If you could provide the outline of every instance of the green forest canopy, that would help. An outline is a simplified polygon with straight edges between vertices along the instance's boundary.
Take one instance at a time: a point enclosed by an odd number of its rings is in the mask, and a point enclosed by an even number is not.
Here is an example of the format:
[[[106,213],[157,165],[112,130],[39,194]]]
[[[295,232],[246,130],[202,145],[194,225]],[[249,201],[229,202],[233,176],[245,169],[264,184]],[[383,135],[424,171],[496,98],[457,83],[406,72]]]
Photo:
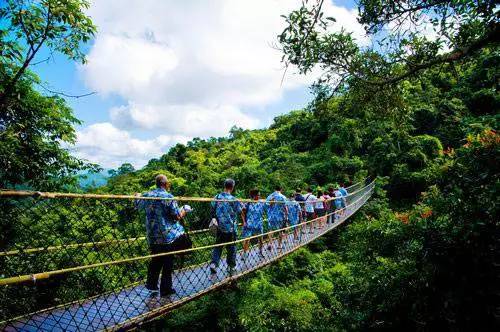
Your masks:
[[[371,35],[401,15],[430,15],[439,29],[438,40],[427,40],[417,33],[406,35],[400,30],[386,39],[380,50],[358,48],[348,33],[325,33],[326,24],[333,22],[317,14],[321,1],[312,6],[307,5],[285,17],[289,26],[280,37],[286,63],[295,64],[305,72],[319,64],[327,77],[314,85],[315,100],[306,108],[277,117],[269,128],[258,130],[232,129],[229,137],[193,140],[185,145],[179,144],[138,171],[126,165],[115,172],[107,185],[94,191],[123,194],[144,191],[153,186],[153,176],[161,172],[169,176],[174,194],[209,196],[219,191],[224,177],[236,178],[238,196],[245,198],[249,189],[257,187],[267,194],[276,183],[289,190],[308,185],[322,187],[378,175],[379,185],[376,195],[345,228],[240,283],[237,287],[196,301],[155,323],[165,329],[288,330],[431,329],[470,329],[482,326],[498,326],[494,295],[499,292],[495,268],[498,240],[499,138],[498,129],[500,97],[498,91],[500,60],[498,45],[498,11],[493,1],[427,1],[411,0],[396,2],[366,0],[359,3],[361,21]],[[21,172],[8,171],[16,168],[1,167],[1,186],[30,185],[39,189],[59,187],[74,191],[67,176],[87,165],[75,159],[48,138],[55,137],[71,142],[74,138],[73,126],[77,122],[62,98],[42,95],[33,88],[33,74],[26,72],[14,85],[20,99],[10,99],[7,115],[2,115],[1,152],[2,163],[18,163]],[[20,64],[2,55],[2,92]],[[35,114],[34,134],[18,124]],[[23,159],[33,153],[40,160],[33,164]],[[18,131],[32,139],[18,140]],[[50,172],[38,172],[39,167],[47,165]],[[403,52],[409,45],[414,52],[410,54]],[[394,53],[384,52],[383,47],[394,49]],[[443,54],[444,45],[452,51]],[[455,12],[459,19],[448,15]],[[461,56],[451,55],[461,50]]]

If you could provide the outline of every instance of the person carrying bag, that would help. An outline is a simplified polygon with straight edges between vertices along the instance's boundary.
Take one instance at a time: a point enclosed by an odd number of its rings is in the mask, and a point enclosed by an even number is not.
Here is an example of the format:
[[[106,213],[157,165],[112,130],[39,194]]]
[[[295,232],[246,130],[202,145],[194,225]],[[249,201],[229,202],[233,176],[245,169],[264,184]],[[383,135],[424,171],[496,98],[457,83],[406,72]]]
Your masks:
[[[135,204],[137,209],[144,209],[146,216],[146,233],[149,247],[152,255],[178,251],[188,249],[192,247],[192,243],[186,231],[179,221],[193,210],[189,205],[185,205],[181,208],[178,207],[177,202],[173,200],[174,196],[167,191],[168,181],[165,175],[161,174],[155,177],[156,188],[143,194],[136,194],[137,198]],[[167,296],[175,293],[172,282],[172,276],[174,261],[174,254],[153,257],[148,266],[146,289],[156,293],[159,289],[161,296]],[[155,197],[161,199],[141,199],[138,197]],[[161,274],[160,286],[158,289],[158,282]]]

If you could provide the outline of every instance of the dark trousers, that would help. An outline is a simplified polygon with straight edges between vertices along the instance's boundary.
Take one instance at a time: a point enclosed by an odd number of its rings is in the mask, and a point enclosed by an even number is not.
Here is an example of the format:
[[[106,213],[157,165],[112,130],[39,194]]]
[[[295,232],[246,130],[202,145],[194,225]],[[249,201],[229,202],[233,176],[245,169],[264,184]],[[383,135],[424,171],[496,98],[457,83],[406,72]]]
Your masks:
[[[313,212],[306,212],[307,221],[308,221],[312,220],[316,218],[316,214]]]
[[[228,266],[232,267],[236,267],[236,244],[229,244],[225,246],[227,251],[227,262]],[[233,232],[225,233],[217,230],[216,237],[216,244],[224,243],[228,242],[235,241],[237,235]],[[213,249],[212,256],[212,263],[218,266],[222,253],[223,246],[218,246]]]
[[[174,260],[174,255],[166,255],[152,258],[149,264],[148,269],[147,280],[146,284],[147,288],[152,289],[158,289],[158,281],[161,271],[160,293],[169,293],[172,289],[172,276]],[[151,254],[156,254],[174,251],[178,250],[175,242],[171,244],[156,244],[150,245]]]

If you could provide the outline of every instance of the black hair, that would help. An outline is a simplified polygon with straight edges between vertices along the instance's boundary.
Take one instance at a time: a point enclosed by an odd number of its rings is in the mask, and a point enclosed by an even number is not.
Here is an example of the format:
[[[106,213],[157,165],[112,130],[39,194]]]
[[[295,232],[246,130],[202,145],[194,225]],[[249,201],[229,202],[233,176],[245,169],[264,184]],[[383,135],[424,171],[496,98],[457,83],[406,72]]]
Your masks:
[[[276,185],[275,187],[275,191],[281,191],[282,189],[283,188],[279,185]]]
[[[255,188],[251,190],[250,190],[249,194],[251,198],[257,197],[256,196],[260,193],[259,189]]]
[[[234,189],[235,185],[235,181],[232,179],[229,178],[224,181],[224,188],[227,189]]]
[[[311,187],[308,187],[307,190],[308,193],[312,193],[312,191],[313,191]]]

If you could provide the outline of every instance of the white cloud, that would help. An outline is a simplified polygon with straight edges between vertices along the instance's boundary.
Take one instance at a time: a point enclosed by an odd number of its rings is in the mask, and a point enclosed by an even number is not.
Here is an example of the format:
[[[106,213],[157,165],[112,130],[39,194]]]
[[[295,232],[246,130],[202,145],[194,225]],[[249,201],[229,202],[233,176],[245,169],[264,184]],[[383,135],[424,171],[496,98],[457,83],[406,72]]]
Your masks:
[[[163,80],[168,79],[167,73],[172,70],[177,66],[178,61],[174,53],[171,49],[164,45],[138,38],[125,38],[106,34],[97,38],[89,55],[90,65],[86,67],[87,84],[103,94],[116,93],[125,96],[133,94],[136,90]]]
[[[277,36],[285,26],[284,19],[280,16],[300,7],[301,0],[249,0],[245,1],[223,0],[206,1],[100,0],[94,2],[89,12],[99,31],[88,56],[88,64],[80,68],[83,77],[88,87],[104,95],[116,95],[127,101],[110,109],[110,120],[115,129],[126,130],[139,130],[162,129],[169,135],[198,136],[203,137],[225,135],[232,124],[251,129],[265,124],[254,114],[245,113],[242,109],[263,108],[280,100],[284,91],[308,86],[314,78],[294,75],[294,68],[289,68],[284,84],[280,84],[283,73],[282,54],[272,46],[277,43]],[[343,27],[354,34],[362,44],[368,43],[363,29],[356,20],[357,11],[336,6],[327,0],[323,7],[326,15],[336,17],[337,22],[332,29],[339,30]],[[92,159],[103,163],[101,159]]]
[[[105,167],[116,168],[124,162],[130,162],[135,166],[142,167],[154,156],[158,157],[167,152],[168,148],[179,142],[184,144],[191,138],[178,135],[171,136],[165,135],[161,135],[153,139],[142,140],[131,137],[130,133],[116,128],[111,123],[105,122],[103,123],[95,123],[77,132],[77,142],[73,148],[75,156],[94,162],[98,162]]]
[[[143,129],[148,130],[160,129],[172,134],[192,136],[221,136],[226,135],[231,127],[235,125],[240,127],[251,128],[258,126],[258,120],[243,113],[236,108],[227,105],[219,107],[205,108],[195,105],[148,105],[132,104],[132,105],[116,107],[110,110],[111,121],[120,128],[127,129]]]

